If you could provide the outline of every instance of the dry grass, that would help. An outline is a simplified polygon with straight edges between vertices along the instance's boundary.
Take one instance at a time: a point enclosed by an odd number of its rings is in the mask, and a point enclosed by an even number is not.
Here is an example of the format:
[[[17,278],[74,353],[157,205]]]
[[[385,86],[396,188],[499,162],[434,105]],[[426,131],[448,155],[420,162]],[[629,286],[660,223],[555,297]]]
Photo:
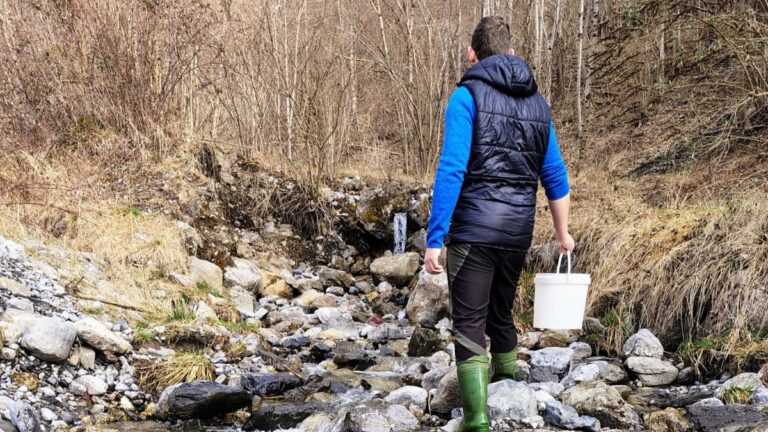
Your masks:
[[[212,363],[204,354],[197,352],[178,352],[172,356],[156,361],[139,361],[134,364],[136,371],[137,380],[142,388],[151,391],[160,392],[171,385],[198,380],[212,381],[214,377],[214,368]]]

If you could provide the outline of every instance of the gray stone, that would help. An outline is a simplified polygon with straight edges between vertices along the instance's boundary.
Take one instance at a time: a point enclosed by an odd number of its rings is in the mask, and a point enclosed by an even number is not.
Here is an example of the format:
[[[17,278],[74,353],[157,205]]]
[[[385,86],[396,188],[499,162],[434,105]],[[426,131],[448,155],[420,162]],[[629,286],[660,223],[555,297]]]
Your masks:
[[[637,375],[641,382],[646,386],[661,386],[670,384],[676,379],[678,372],[677,368],[669,362],[657,358],[647,357],[629,357],[626,361],[626,367]]]
[[[574,351],[569,348],[550,347],[531,352],[531,380],[535,382],[558,382],[570,369]]]
[[[601,372],[599,366],[595,364],[578,364],[571,370],[561,382],[564,387],[568,388],[582,382],[595,381],[601,377]]]
[[[648,329],[642,329],[628,338],[623,347],[623,354],[628,357],[643,357],[660,358],[664,355],[664,350],[663,346],[657,337]]]
[[[422,357],[431,355],[445,348],[445,345],[439,333],[435,330],[419,326],[413,332],[409,341],[408,350],[408,355],[412,357]]]
[[[415,275],[418,270],[419,264],[419,253],[409,252],[404,254],[399,254],[379,257],[372,262],[370,268],[371,273],[381,279],[389,281],[398,284],[403,284],[408,282]]]
[[[632,414],[617,390],[600,381],[593,381],[579,384],[564,391],[561,396],[561,400],[564,404],[573,406],[579,413],[597,418],[603,427],[629,429],[634,423]]]
[[[356,283],[353,276],[345,271],[332,269],[327,267],[321,267],[318,271],[318,275],[324,287],[340,286],[341,287],[348,288]]]
[[[14,297],[7,300],[5,304],[6,309],[15,309],[24,311],[32,313],[34,312],[34,305],[29,299],[25,298],[18,297]]]
[[[236,411],[251,404],[251,396],[247,391],[221,384],[205,381],[195,381],[193,382],[180,384],[169,387],[163,391],[155,407],[154,416],[161,420],[178,419],[208,418]]]
[[[81,346],[78,351],[79,364],[85,369],[89,370],[93,370],[95,367],[96,354],[95,351],[87,347]]]
[[[417,431],[421,428],[418,419],[404,407],[399,405],[391,405],[382,400],[373,400],[368,402],[351,407],[345,417],[341,430],[348,432],[402,432]]]
[[[235,308],[244,316],[249,318],[255,316],[255,297],[249,292],[243,288],[239,287],[232,287],[229,291],[231,301]]]
[[[535,392],[526,383],[510,380],[503,380],[489,385],[488,390],[488,403],[490,414],[492,418],[503,418],[507,417],[519,422],[525,418],[534,416],[538,414]]]
[[[574,350],[573,361],[576,362],[587,358],[592,355],[592,349],[590,345],[584,342],[574,342],[569,345],[569,349],[570,348]]]
[[[437,275],[432,275],[423,270],[419,274],[419,278],[417,283],[410,295],[406,307],[406,312],[409,319],[412,323],[437,323],[441,318],[449,316],[449,308],[448,299],[449,297],[447,275],[445,272]]]
[[[428,391],[437,388],[441,380],[451,371],[451,367],[442,367],[430,370],[423,374],[421,380],[421,387]]]
[[[335,307],[323,307],[325,308],[320,308],[315,311],[315,315],[320,322],[330,327],[342,327],[350,324],[353,322],[353,318],[350,313]]]
[[[573,407],[563,404],[555,400],[546,403],[543,417],[546,422],[559,428],[571,430],[580,429],[596,432],[600,430],[600,422],[596,418],[588,416],[580,416],[577,411]]]
[[[768,406],[768,391],[765,387],[761,387],[755,391],[749,399],[749,403],[760,407],[764,407]]]
[[[711,406],[691,406],[687,408],[689,418],[693,426],[694,430],[706,432],[716,432],[727,431],[731,432],[740,431],[755,431],[755,432],[768,430],[766,422],[768,419],[757,407],[733,404],[735,405]]]
[[[76,394],[80,392],[84,389],[88,395],[96,396],[105,394],[108,389],[108,384],[101,378],[91,375],[85,375],[79,377],[73,381],[74,386],[70,386],[70,391]]]
[[[36,410],[29,404],[22,402],[14,402],[8,406],[9,415],[11,422],[19,432],[40,432],[43,430],[40,423]]]
[[[113,332],[99,321],[94,318],[86,316],[75,323],[75,328],[77,333],[77,337],[89,345],[101,351],[119,354],[124,354],[131,350],[130,343]]]
[[[428,392],[421,387],[411,386],[405,386],[389,393],[384,399],[391,404],[407,406],[414,405],[418,406],[420,409],[425,410],[427,404]]]
[[[190,277],[193,285],[200,283],[206,284],[208,288],[217,292],[221,292],[223,287],[223,272],[216,264],[190,256],[188,259],[188,265],[190,273]]]
[[[458,378],[456,368],[452,368],[449,373],[443,376],[438,385],[430,404],[432,411],[438,414],[445,415],[451,412],[451,410],[460,406],[461,404],[461,397],[459,391]]]
[[[616,384],[626,382],[628,378],[627,372],[621,364],[613,361],[598,360],[588,362],[596,365],[600,368],[600,379],[609,384]]]
[[[241,287],[252,292],[257,292],[261,286],[262,278],[260,270],[253,262],[240,258],[233,258],[233,265],[226,268],[223,274],[224,283],[226,287],[231,288],[237,286]]]
[[[722,383],[724,384],[716,391],[715,396],[722,399],[723,396],[728,390],[733,389],[749,390],[753,392],[763,387],[762,381],[757,373],[742,373]]]
[[[0,277],[0,289],[8,290],[11,294],[24,297],[30,297],[32,293],[30,289],[25,285],[14,280],[4,277]]]
[[[57,362],[64,362],[68,357],[76,336],[76,332],[75,327],[71,324],[55,318],[45,317],[40,317],[35,319],[34,324],[24,329],[20,341],[20,345],[36,357],[44,361]]]
[[[715,397],[711,397],[709,398],[705,398],[698,401],[691,405],[692,406],[723,406],[724,404],[721,400]]]
[[[315,402],[293,402],[289,404],[270,402],[263,402],[253,410],[247,422],[242,429],[247,431],[258,430],[295,430],[287,428],[293,428],[313,414],[328,408],[322,404]]]
[[[406,338],[402,329],[394,324],[384,323],[377,326],[372,326],[367,333],[367,338],[372,341],[377,342],[382,342],[390,340],[402,339]]]

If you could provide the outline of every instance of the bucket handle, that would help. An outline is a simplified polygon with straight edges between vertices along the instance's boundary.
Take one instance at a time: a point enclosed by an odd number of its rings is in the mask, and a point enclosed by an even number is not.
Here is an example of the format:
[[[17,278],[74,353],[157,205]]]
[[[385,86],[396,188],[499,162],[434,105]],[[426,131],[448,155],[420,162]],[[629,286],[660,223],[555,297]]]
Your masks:
[[[571,273],[572,267],[571,256],[571,252],[569,251],[565,254],[561,253],[559,256],[557,268],[557,272],[559,275],[562,263],[563,255],[567,255],[567,276],[568,280]]]

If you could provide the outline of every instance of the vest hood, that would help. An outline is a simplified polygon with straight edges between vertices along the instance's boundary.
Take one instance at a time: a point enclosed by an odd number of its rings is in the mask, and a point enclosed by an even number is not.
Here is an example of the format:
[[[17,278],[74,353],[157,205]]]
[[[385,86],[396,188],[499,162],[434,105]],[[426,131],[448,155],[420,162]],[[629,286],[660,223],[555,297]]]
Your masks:
[[[538,90],[537,84],[529,67],[523,60],[516,56],[510,55],[495,55],[484,59],[469,69],[462,78],[461,83],[470,80],[477,80],[485,82],[499,91],[517,97],[526,97],[534,95]]]

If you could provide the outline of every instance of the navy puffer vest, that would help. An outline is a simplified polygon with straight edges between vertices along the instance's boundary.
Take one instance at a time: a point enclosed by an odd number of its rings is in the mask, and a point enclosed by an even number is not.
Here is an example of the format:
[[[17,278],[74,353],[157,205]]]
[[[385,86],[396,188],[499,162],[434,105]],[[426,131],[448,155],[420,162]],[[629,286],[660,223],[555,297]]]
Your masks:
[[[547,150],[551,118],[549,106],[540,94],[532,74],[526,63],[518,57],[509,55],[498,55],[484,59],[466,72],[459,85],[468,88],[473,96],[476,108],[472,145],[466,173],[457,205],[453,215],[449,237],[450,242],[482,244],[526,251],[530,247],[534,225],[536,198],[541,168]]]

